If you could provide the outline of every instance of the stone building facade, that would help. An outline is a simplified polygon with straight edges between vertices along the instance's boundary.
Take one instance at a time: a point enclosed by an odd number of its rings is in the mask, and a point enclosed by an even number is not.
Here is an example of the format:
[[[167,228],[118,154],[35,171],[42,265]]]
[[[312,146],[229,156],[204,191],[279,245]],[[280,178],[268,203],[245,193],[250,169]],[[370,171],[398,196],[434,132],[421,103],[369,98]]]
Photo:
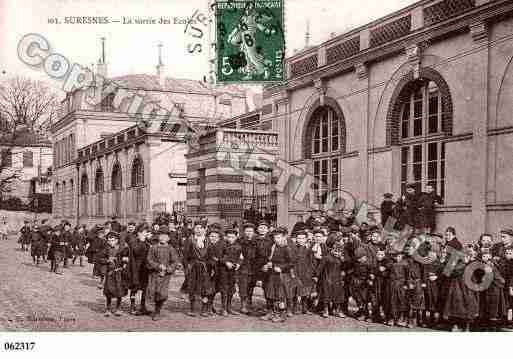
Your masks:
[[[153,211],[172,211],[176,202],[184,203],[186,170],[183,133],[248,111],[245,91],[235,85],[218,86],[199,81],[166,77],[160,55],[156,75],[140,74],[109,77],[104,52],[98,64],[93,83],[87,86],[68,93],[62,103],[58,121],[50,126],[54,157],[53,186],[53,216],[55,220],[65,219],[75,223],[95,223],[103,221],[113,215],[118,215],[122,224],[131,219],[150,219]],[[183,130],[179,136],[173,129],[176,123]],[[150,127],[136,126],[142,123]],[[138,172],[132,175],[135,167]]]
[[[513,65],[513,2],[497,0],[428,0],[421,1],[366,25],[298,53],[286,60],[287,82],[266,88],[261,111],[262,123],[272,120],[272,128],[279,133],[280,154],[287,163],[322,181],[326,189],[336,191],[350,208],[365,202],[378,208],[385,192],[392,192],[396,200],[403,192],[407,182],[413,182],[420,192],[430,183],[443,198],[443,203],[438,209],[438,231],[449,225],[455,226],[462,240],[473,240],[484,231],[496,232],[501,226],[511,226],[513,222],[513,163],[512,159],[513,137]],[[310,209],[293,197],[297,187],[289,184],[286,191],[278,197],[278,220],[282,223],[293,223]]]
[[[193,218],[206,217],[210,222],[241,223],[246,212],[251,208],[262,213],[275,213],[277,204],[276,194],[273,190],[275,179],[272,162],[278,155],[278,134],[271,131],[225,128],[220,127],[205,134],[198,138],[196,143],[191,146],[186,156],[187,160],[187,215]],[[265,158],[271,162],[266,163]]]

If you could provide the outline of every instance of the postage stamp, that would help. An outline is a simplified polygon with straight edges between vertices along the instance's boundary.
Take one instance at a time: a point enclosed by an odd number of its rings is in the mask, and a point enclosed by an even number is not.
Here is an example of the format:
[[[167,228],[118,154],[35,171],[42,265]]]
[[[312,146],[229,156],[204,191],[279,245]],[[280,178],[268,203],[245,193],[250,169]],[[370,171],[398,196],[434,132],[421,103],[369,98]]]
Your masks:
[[[283,28],[283,0],[220,0],[215,3],[216,31],[216,39],[217,81],[221,83],[232,82],[252,83],[259,82],[278,82],[284,80],[284,72],[285,38]]]

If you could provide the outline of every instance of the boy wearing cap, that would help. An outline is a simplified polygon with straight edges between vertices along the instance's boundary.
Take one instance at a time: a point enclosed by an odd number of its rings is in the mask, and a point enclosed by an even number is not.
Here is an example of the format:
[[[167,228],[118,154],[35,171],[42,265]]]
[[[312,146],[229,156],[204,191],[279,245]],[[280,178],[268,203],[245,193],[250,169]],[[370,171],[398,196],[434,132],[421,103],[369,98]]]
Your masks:
[[[51,270],[57,274],[63,274],[62,271],[59,271],[59,265],[64,259],[66,251],[66,243],[63,239],[62,232],[63,228],[59,224],[55,229],[52,239],[52,243],[50,249],[52,261],[51,259]]]
[[[290,290],[290,286],[292,281],[291,274],[294,265],[293,256],[287,242],[287,229],[283,227],[279,227],[273,232],[274,244],[272,245],[268,261],[263,267],[264,271],[269,272],[269,277],[266,288],[266,295],[273,309],[273,315],[269,319],[275,322],[283,322],[287,319],[286,304],[292,300],[292,294]]]
[[[436,194],[432,185],[428,184],[426,187],[426,192],[423,192],[420,194],[418,202],[421,221],[421,224],[425,232],[426,233],[430,233],[435,230],[436,226],[436,210],[435,212],[436,205],[441,205],[442,201],[441,197]]]
[[[222,258],[226,244],[226,241],[222,238],[221,225],[215,224],[210,226],[208,238],[209,245],[207,249],[208,263],[208,269],[213,287],[213,292],[208,298],[206,311],[201,314],[205,317],[211,316],[216,314],[213,304],[215,296],[220,290],[220,279],[219,274]]]
[[[129,258],[129,251],[126,244],[120,244],[120,235],[116,232],[109,232],[106,237],[107,244],[99,255],[99,259],[100,263],[106,266],[106,272],[103,293],[106,298],[106,309],[105,316],[109,317],[112,313],[116,316],[121,316],[120,309],[122,298],[128,294],[127,272],[126,271]],[[113,311],[112,308],[112,299],[116,297],[116,304]]]
[[[21,244],[21,250],[24,251],[28,251],[28,247],[30,243],[31,238],[30,237],[31,229],[29,223],[30,222],[26,220],[25,219],[24,224],[20,230],[20,238],[18,242]]]
[[[149,272],[147,291],[147,296],[149,300],[153,300],[155,304],[155,309],[152,315],[152,320],[159,320],[161,309],[168,296],[170,279],[172,274],[174,273],[179,262],[177,254],[174,248],[168,244],[169,240],[169,235],[160,232],[158,243],[151,246],[148,252],[147,261]]]
[[[42,256],[46,247],[46,243],[42,234],[40,230],[39,226],[35,225],[34,228],[33,232],[31,234],[31,255],[33,259],[33,263],[37,265],[39,265]]]
[[[238,272],[238,277],[239,295],[241,299],[241,314],[248,314],[252,301],[253,291],[256,283],[255,272],[255,262],[257,251],[257,244],[255,238],[255,226],[251,223],[245,223],[243,226],[243,236],[238,240],[242,250],[242,257],[243,257],[240,268]]]
[[[64,263],[63,267],[66,268],[68,267],[68,260],[73,257],[72,251],[73,235],[73,234],[71,230],[71,224],[67,221],[63,221],[63,228],[62,239],[65,244],[64,251]]]
[[[414,229],[417,229],[421,227],[419,221],[418,200],[418,196],[415,192],[415,184],[408,184],[406,187],[406,192],[397,202],[396,207],[398,208],[399,214],[398,222],[401,230],[407,225]]]
[[[269,224],[265,221],[259,221],[257,228],[257,234],[255,239],[257,248],[254,262],[255,266],[256,286],[261,286],[264,292],[264,296],[266,300],[266,306],[264,315],[262,319],[267,319],[271,318],[273,309],[270,301],[267,296],[266,289],[267,282],[269,278],[269,274],[267,270],[264,270],[265,265],[268,263],[271,252],[271,249],[274,243],[269,234]]]
[[[135,315],[144,315],[148,314],[146,307],[146,291],[148,284],[148,275],[147,258],[150,247],[150,243],[148,242],[149,234],[149,227],[146,225],[141,225],[136,232],[136,236],[135,238],[130,235],[127,243],[129,251],[129,257],[128,270],[129,278],[130,300],[130,314]],[[139,291],[141,292],[140,307],[138,311],[136,311],[136,296]]]
[[[194,225],[194,233],[184,244],[183,258],[185,279],[182,290],[189,295],[190,307],[190,311],[186,314],[193,317],[197,316],[195,303],[199,300],[204,304],[208,302],[208,298],[214,293],[214,289],[208,269],[209,257],[208,247],[209,245],[206,235],[206,229],[203,222],[197,221]]]
[[[219,280],[221,296],[223,306],[222,315],[227,316],[228,314],[235,315],[240,314],[232,309],[232,299],[235,292],[236,275],[241,266],[242,248],[237,242],[237,231],[232,228],[225,230],[225,237],[226,245],[224,249],[220,263],[219,272]]]

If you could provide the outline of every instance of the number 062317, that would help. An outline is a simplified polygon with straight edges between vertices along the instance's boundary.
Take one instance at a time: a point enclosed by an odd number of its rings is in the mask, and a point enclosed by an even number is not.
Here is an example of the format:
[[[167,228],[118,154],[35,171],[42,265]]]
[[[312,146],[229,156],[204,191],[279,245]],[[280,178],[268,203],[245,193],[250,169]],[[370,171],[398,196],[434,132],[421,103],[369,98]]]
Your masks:
[[[35,342],[4,342],[4,350],[7,351],[30,351],[34,349],[36,344]]]

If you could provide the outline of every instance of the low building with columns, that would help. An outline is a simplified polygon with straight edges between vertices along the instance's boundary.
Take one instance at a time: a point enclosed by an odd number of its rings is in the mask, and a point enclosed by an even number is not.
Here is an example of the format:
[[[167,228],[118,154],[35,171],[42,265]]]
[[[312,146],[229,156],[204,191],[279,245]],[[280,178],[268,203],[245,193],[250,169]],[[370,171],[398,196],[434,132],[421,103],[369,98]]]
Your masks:
[[[175,208],[183,208],[186,196],[185,133],[192,129],[211,125],[217,121],[237,116],[250,110],[245,89],[236,85],[217,85],[195,80],[166,77],[160,51],[156,75],[136,74],[113,77],[108,76],[104,42],[101,56],[91,83],[68,93],[62,102],[58,120],[50,126],[51,138],[53,146],[53,218],[58,221],[64,219],[77,223],[100,223],[115,215],[125,224],[132,219],[151,219],[154,212],[171,211]]]
[[[511,157],[513,146],[513,2],[498,0],[424,0],[356,29],[299,52],[286,60],[287,79],[284,83],[266,88],[261,111],[262,124],[272,120],[272,129],[279,133],[280,156],[298,173],[309,174],[322,181],[325,190],[335,191],[351,208],[365,202],[379,208],[384,193],[392,192],[396,200],[404,191],[406,183],[412,182],[420,192],[430,183],[443,200],[443,204],[437,209],[438,231],[450,225],[455,226],[461,240],[474,240],[484,231],[496,233],[502,226],[511,226],[513,222],[513,162]],[[278,195],[278,222],[293,223],[307,213],[308,207],[295,196],[298,186],[291,180],[284,193]]]

